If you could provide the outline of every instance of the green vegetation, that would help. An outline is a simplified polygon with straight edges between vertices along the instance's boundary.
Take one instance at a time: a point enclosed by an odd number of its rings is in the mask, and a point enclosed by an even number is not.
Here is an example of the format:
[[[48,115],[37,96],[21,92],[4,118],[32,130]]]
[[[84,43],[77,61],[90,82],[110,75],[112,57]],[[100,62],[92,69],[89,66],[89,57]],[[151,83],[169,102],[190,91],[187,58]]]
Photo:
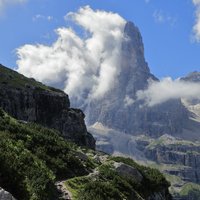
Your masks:
[[[160,138],[153,140],[151,140],[149,139],[150,142],[148,146],[146,147],[149,149],[153,149],[159,146],[164,146],[171,145],[172,147],[175,146],[175,147],[178,146],[185,146],[183,145],[192,146],[198,146],[196,147],[200,146],[200,145],[199,141],[194,142],[185,140],[179,140],[174,138],[174,139],[167,138],[167,136],[163,135],[165,136],[161,136]]]
[[[169,183],[165,179],[163,175],[157,170],[142,166],[139,165],[132,160],[128,158],[116,157],[108,157],[108,160],[97,168],[98,170],[88,176],[79,177],[70,179],[66,181],[66,185],[73,195],[74,199],[81,200],[89,200],[95,198],[95,200],[114,199],[122,200],[125,199],[129,200],[130,199],[141,200],[146,199],[154,192],[158,192],[165,188],[169,188]],[[136,182],[134,179],[127,177],[122,176],[115,170],[113,166],[113,162],[121,162],[128,165],[133,167],[139,171],[142,175],[143,179],[141,183]],[[170,194],[169,197],[170,200]]]
[[[84,166],[86,164],[78,159],[75,155],[76,146],[66,141],[55,131],[33,124],[26,124],[20,123],[6,114],[0,109],[0,138],[1,136],[0,145],[0,185],[12,193],[17,198],[23,200],[28,199],[35,200],[50,199],[54,197],[53,192],[54,194],[55,188],[54,183],[56,179],[68,178],[76,176],[80,176],[86,174],[89,168]]]
[[[139,190],[144,196],[148,196],[150,193],[151,195],[151,191],[160,191],[161,188],[167,188],[171,185],[170,184],[165,178],[163,174],[162,174],[156,169],[140,165],[139,165],[131,159],[130,158],[114,157],[111,159],[118,162],[122,162],[135,168],[142,174],[143,178],[141,185],[139,189]],[[147,186],[149,187],[145,188],[143,188]]]
[[[134,181],[128,180],[121,176],[115,171],[107,165],[104,165],[99,168],[99,172],[96,174],[90,176],[86,176],[70,179],[66,181],[66,185],[73,195],[73,198],[79,200],[90,200],[94,198],[95,196],[95,200],[113,199],[113,200],[117,199],[120,200],[126,199],[130,199],[143,200],[140,196],[134,189],[136,185]]]
[[[81,200],[89,200],[93,199],[98,200],[118,200],[122,200],[119,190],[115,188],[114,187],[112,184],[105,182],[97,181],[93,181],[95,182],[91,182],[87,184],[86,183],[84,190],[79,194],[78,199]]]
[[[33,79],[28,78],[12,70],[1,65],[0,66],[0,85],[9,86],[13,88],[27,88],[34,87],[38,89],[47,90],[55,91],[59,92],[63,92],[62,91],[51,87],[46,86],[43,84],[39,82],[37,82]]]
[[[185,184],[182,188],[180,192],[180,196],[183,198],[184,197],[189,197],[190,200],[200,200],[200,185],[198,184],[190,183],[186,183],[188,184]]]
[[[49,200],[58,198],[55,183],[58,180],[67,180],[66,185],[72,194],[74,199],[81,200],[110,200],[117,200],[130,199],[141,200],[145,199],[153,193],[158,192],[164,189],[167,191],[169,184],[157,170],[139,165],[132,160],[127,158],[113,157],[84,148],[79,147],[67,141],[61,137],[57,131],[48,129],[36,124],[30,123],[20,122],[11,117],[0,109],[0,186],[13,194],[17,199],[24,200]],[[121,162],[134,167],[142,174],[143,178],[141,183],[136,182],[133,178],[120,176],[113,166],[113,162]],[[104,156],[104,162],[97,161],[95,156]]]

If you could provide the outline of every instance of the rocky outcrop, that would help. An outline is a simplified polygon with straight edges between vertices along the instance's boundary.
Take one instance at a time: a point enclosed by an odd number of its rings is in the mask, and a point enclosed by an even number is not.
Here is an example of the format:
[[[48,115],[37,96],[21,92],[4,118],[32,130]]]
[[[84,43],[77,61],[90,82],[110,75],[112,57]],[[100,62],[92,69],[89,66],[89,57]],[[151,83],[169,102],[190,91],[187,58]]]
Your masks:
[[[71,140],[80,145],[85,145],[91,148],[95,148],[95,141],[91,134],[87,132],[84,120],[85,116],[82,111],[78,109],[74,109],[70,108],[70,104],[69,100],[68,95],[61,91],[56,89],[45,86],[37,82],[32,79],[29,79],[13,71],[2,66],[0,66],[0,105],[4,110],[17,119],[25,121],[38,123],[45,126],[56,129],[61,132],[64,137]]]
[[[199,141],[191,142],[193,141],[188,141],[177,138],[168,135],[164,135],[159,138],[155,139],[145,136],[138,136],[136,140],[137,146],[140,151],[144,152],[145,156],[149,161],[154,162],[153,166],[157,166],[157,167],[162,173],[166,174],[167,179],[171,182],[170,190],[173,196],[173,200],[193,200],[193,199],[197,200],[199,196],[200,192],[200,187],[199,189],[200,181],[200,145]]]
[[[2,188],[0,186],[0,200],[15,200],[15,199],[10,193],[6,191]]]
[[[160,164],[166,164],[177,165],[177,168],[171,169],[166,169],[165,172],[169,173],[169,174],[178,176],[182,178],[182,180],[190,182],[198,183],[199,185],[200,181],[200,154],[195,152],[187,152],[177,151],[172,147],[157,147],[156,149],[152,150],[147,150],[146,153],[147,158],[148,158]]]
[[[197,143],[185,141],[169,136],[165,135],[157,139],[147,143],[147,141],[141,142],[142,140],[141,139],[137,141],[138,146],[140,146],[140,150],[144,151],[145,155],[149,160],[154,161],[159,164],[162,164],[174,166],[174,167],[167,169],[164,170],[164,172],[181,177],[183,181],[191,182],[199,184],[200,182],[200,143],[196,142]]]
[[[116,171],[122,176],[127,177],[125,178],[130,178],[134,179],[137,183],[141,183],[141,182],[143,178],[143,177],[139,171],[133,167],[130,166],[123,163],[119,163],[115,162],[114,165]]]
[[[188,117],[188,113],[180,100],[172,100],[157,106],[151,107],[144,106],[144,102],[137,100],[137,91],[147,88],[149,81],[159,81],[155,76],[151,74],[148,65],[145,60],[144,55],[144,49],[141,35],[137,27],[131,22],[127,22],[124,29],[124,37],[121,48],[121,70],[116,81],[114,88],[107,92],[103,98],[99,100],[92,100],[86,109],[87,115],[87,121],[89,125],[99,122],[108,127],[133,135],[144,133],[156,137],[166,133],[169,134],[175,135],[182,132],[184,125],[187,124]]]

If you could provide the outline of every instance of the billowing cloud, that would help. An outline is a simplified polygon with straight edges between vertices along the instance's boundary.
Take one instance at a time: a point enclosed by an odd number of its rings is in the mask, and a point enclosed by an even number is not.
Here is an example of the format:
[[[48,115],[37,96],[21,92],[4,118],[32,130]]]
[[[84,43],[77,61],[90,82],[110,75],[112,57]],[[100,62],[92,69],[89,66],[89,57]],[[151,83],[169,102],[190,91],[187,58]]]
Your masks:
[[[26,2],[28,0],[0,0],[0,11],[4,9],[6,6],[14,4],[21,4]]]
[[[196,14],[196,18],[195,25],[193,27],[194,37],[195,41],[200,42],[200,0],[193,0],[193,4],[194,4],[196,8],[196,12],[195,16]]]
[[[123,31],[126,21],[117,14],[98,10],[94,11],[88,6],[78,9],[78,12],[72,13],[68,13],[65,17],[66,20],[71,20],[82,28],[87,33],[85,37],[80,37],[75,31],[68,27],[63,27],[56,30],[58,37],[56,41],[51,46],[46,46],[41,44],[33,45],[25,45],[17,49],[18,58],[17,63],[18,66],[17,71],[29,77],[32,77],[47,84],[60,87],[62,89],[71,96],[79,99],[84,98],[93,98],[100,97],[113,87],[117,76],[120,72],[120,58],[121,44],[123,37]]]
[[[173,80],[170,78],[165,78],[158,82],[154,82],[154,81],[149,83],[149,87],[145,90],[141,90],[137,92],[137,96],[138,100],[144,100],[146,104],[147,105],[151,107],[152,106],[163,103],[169,100],[174,99],[185,99],[189,100],[196,99],[200,99],[200,84],[198,83],[188,82],[177,79],[178,80]]]

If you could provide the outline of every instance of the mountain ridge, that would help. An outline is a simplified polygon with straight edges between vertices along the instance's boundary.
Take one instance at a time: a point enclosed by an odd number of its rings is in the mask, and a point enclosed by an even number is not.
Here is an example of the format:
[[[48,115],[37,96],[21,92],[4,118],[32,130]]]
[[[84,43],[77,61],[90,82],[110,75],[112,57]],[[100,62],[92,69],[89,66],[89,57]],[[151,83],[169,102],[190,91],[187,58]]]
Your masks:
[[[70,108],[70,102],[67,94],[62,91],[61,90],[46,86],[41,83],[37,82],[33,79],[30,79],[23,76],[12,70],[0,65],[0,107],[1,107],[12,116],[20,120],[29,122],[33,122],[38,123],[47,127],[56,129],[62,133],[65,138],[70,139],[76,143],[80,145],[84,145],[94,149],[95,147],[95,141],[91,134],[87,132],[87,129],[84,120],[85,116],[80,109],[76,109]]]

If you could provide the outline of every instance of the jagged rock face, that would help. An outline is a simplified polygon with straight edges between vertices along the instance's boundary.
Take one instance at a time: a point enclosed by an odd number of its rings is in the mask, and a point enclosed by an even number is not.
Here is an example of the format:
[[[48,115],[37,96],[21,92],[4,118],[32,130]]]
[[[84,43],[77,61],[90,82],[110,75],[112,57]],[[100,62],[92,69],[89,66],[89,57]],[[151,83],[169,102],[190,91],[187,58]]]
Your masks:
[[[181,177],[184,181],[194,182],[199,184],[200,182],[200,154],[195,153],[191,151],[190,153],[189,150],[186,146],[185,148],[185,152],[175,150],[177,149],[169,146],[167,147],[160,147],[153,150],[149,150],[149,149],[145,152],[147,157],[148,158],[157,162],[157,163],[172,164],[182,166],[182,170],[181,168],[166,170],[167,173]]]
[[[180,169],[166,170],[167,173],[181,177],[185,181],[193,182],[196,183],[200,183],[200,154],[195,152],[200,152],[200,148],[197,149],[197,151],[193,151],[195,150],[195,148],[190,151],[190,148],[186,145],[183,151],[182,147],[183,148],[182,146],[181,149],[179,149],[170,145],[168,146],[162,147],[158,147],[154,149],[147,149],[145,153],[146,157],[157,162],[158,163],[163,164],[175,164],[183,167]]]
[[[143,151],[145,155],[149,160],[154,161],[159,164],[164,164],[170,166],[170,165],[175,167],[165,169],[164,172],[170,173],[168,174],[179,176],[184,181],[191,182],[199,184],[200,182],[200,143],[196,142],[191,142],[178,139],[175,138],[171,136],[166,135],[162,135],[159,139],[151,141],[152,140],[147,141],[143,141],[141,137],[138,141],[137,139],[137,144],[141,151]]]
[[[138,136],[136,140],[137,145],[139,148],[146,156],[149,160],[154,161],[156,166],[159,166],[159,169],[165,174],[167,174],[168,179],[171,183],[170,191],[172,192],[173,198],[175,200],[194,200],[198,199],[199,195],[199,190],[197,186],[200,184],[200,142],[198,141],[193,142],[179,139],[168,135],[164,135],[157,139],[149,138],[145,136]]]
[[[180,100],[172,100],[160,105],[150,108],[144,105],[143,102],[137,100],[137,91],[147,88],[149,80],[158,81],[156,77],[151,74],[148,65],[145,60],[144,55],[144,49],[141,35],[137,27],[131,22],[128,21],[124,29],[124,37],[121,49],[121,71],[113,89],[106,93],[102,99],[91,101],[86,110],[87,116],[87,121],[89,125],[99,122],[107,126],[133,135],[138,134],[145,133],[156,136],[166,133],[170,134],[174,134],[182,132],[183,124],[186,124],[188,117],[187,111]]]
[[[0,200],[15,200],[15,199],[11,194],[0,187]]]
[[[0,86],[0,105],[4,110],[17,119],[25,121],[38,123],[48,127],[53,128],[58,130],[62,133],[64,137],[71,140],[80,145],[85,145],[92,148],[95,148],[95,141],[91,134],[88,133],[85,124],[84,119],[85,117],[82,111],[78,109],[74,109],[70,108],[70,104],[69,100],[68,95],[63,92],[59,90],[47,87],[32,80],[26,78],[21,75],[2,66],[0,66],[0,79],[1,77]]]

